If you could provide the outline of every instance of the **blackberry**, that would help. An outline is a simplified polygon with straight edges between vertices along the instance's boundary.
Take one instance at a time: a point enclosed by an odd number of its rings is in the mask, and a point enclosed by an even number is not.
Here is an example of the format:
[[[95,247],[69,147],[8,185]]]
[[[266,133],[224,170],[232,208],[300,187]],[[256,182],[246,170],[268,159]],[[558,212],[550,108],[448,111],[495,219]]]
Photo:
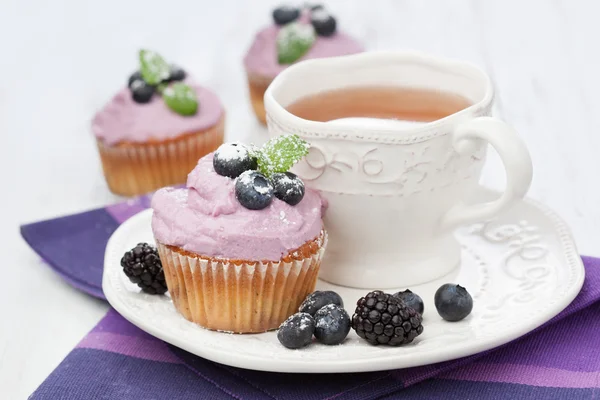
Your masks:
[[[358,300],[356,309],[352,319],[352,327],[361,338],[374,345],[383,344],[394,346],[410,343],[419,335],[423,332],[422,319],[421,315],[413,309],[407,306],[400,300],[392,295],[384,293],[381,291],[373,291]]]
[[[132,283],[136,284],[141,288],[143,292],[151,294],[164,294],[167,290],[163,267],[156,249],[146,243],[139,243],[137,246],[124,254],[121,260],[121,264],[124,272]]]

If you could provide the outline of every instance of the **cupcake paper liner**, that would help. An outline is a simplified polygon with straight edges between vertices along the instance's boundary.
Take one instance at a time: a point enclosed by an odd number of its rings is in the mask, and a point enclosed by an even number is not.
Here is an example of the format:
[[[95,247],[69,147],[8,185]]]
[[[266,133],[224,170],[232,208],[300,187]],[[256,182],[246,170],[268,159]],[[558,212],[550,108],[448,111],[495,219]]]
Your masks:
[[[165,186],[185,183],[188,173],[194,168],[201,157],[215,150],[223,143],[224,127],[224,115],[217,124],[208,129],[188,134],[164,141],[152,141],[145,143],[121,143],[109,146],[97,139],[97,143],[105,177],[111,191],[116,194],[127,196],[143,194]]]
[[[247,73],[248,84],[249,90],[250,100],[255,114],[258,119],[261,123],[266,124],[266,113],[264,105],[264,95],[267,88],[274,79],[251,73]]]
[[[314,291],[322,258],[327,242],[327,235],[324,230],[319,237],[301,247],[296,253],[277,262],[253,262],[241,260],[231,260],[202,257],[173,246],[157,243],[170,295],[177,310],[187,319],[207,329],[239,333],[257,333],[276,329],[287,317],[296,312],[307,295]]]

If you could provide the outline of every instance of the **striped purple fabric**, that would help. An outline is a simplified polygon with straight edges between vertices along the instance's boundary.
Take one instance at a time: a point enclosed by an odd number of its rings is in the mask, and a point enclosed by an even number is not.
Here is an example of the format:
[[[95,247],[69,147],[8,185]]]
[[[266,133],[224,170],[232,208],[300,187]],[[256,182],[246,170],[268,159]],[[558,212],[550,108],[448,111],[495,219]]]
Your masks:
[[[401,370],[358,374],[281,374],[242,370],[213,363],[169,345],[138,329],[112,309],[78,345],[32,395],[30,399],[211,399],[224,398],[247,399],[373,399],[377,398],[436,399],[522,399],[600,399],[600,268],[600,259],[584,257],[586,281],[580,294],[570,306],[551,321],[525,337],[497,349],[466,358],[428,366]],[[26,241],[46,260],[47,264],[74,286],[94,296],[102,298],[101,281],[104,247],[107,240],[120,223],[148,206],[148,197],[143,197],[128,202],[80,214],[23,226],[21,232]],[[83,253],[93,262],[83,268],[77,261]]]

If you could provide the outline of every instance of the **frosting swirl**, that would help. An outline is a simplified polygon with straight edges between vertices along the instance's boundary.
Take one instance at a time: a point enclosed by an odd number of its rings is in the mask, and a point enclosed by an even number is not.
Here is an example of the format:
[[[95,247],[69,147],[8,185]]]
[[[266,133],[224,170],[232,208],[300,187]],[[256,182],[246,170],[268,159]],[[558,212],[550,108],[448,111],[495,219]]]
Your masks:
[[[267,208],[260,210],[250,210],[243,207],[235,197],[234,180],[217,174],[213,167],[213,153],[201,159],[188,177],[186,188],[181,189],[165,188],[156,192],[152,200],[153,215],[152,228],[156,239],[161,243],[180,247],[187,251],[210,257],[256,261],[277,261],[292,251],[318,236],[323,227],[321,218],[325,204],[317,192],[308,189],[300,204],[292,206],[276,198]]]
[[[195,84],[189,84],[195,89],[199,105],[198,112],[191,116],[182,116],[170,110],[161,97],[155,94],[148,104],[138,104],[132,99],[130,89],[124,86],[94,117],[92,123],[92,130],[95,136],[108,145],[112,145],[122,142],[145,142],[155,140],[163,140],[172,139],[184,134],[205,130],[217,124],[223,113],[223,107],[215,93],[208,89]]]

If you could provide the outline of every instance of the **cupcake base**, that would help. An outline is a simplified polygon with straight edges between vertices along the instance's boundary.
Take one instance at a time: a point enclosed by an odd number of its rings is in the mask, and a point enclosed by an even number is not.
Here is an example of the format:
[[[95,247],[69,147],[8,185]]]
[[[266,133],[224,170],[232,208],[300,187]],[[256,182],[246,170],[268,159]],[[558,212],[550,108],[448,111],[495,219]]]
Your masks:
[[[170,295],[177,310],[187,319],[207,329],[238,333],[257,333],[276,329],[288,317],[296,311],[307,295],[314,291],[321,261],[327,241],[327,233],[323,230],[319,237],[307,243],[278,262],[257,262],[221,259],[200,256],[177,247],[157,243]]]
[[[186,134],[164,141],[152,141],[145,143],[122,142],[115,145],[107,145],[101,140],[97,139],[97,143],[104,173],[109,188],[113,193],[125,196],[132,196],[147,193],[166,186],[185,183],[189,172],[194,168],[201,157],[217,149],[223,143],[225,115],[223,115],[217,124],[205,130]]]
[[[247,73],[249,92],[251,103],[255,114],[258,119],[262,124],[266,124],[266,113],[264,105],[264,95],[267,88],[273,80],[272,78],[262,76],[257,74]]]

